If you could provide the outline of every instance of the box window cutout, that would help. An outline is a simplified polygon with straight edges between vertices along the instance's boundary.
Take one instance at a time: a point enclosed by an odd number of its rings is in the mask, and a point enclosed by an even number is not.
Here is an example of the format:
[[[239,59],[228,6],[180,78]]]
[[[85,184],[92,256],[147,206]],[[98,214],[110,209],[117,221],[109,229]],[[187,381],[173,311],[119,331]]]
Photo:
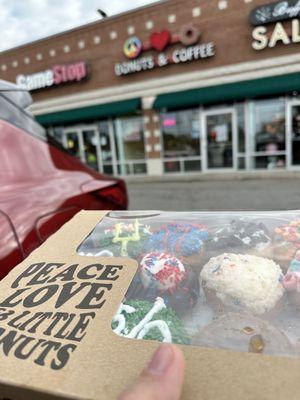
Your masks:
[[[93,256],[129,257],[137,260],[139,267],[118,310],[112,320],[112,330],[118,335],[131,339],[144,339],[245,352],[281,356],[300,356],[300,211],[287,212],[183,213],[142,211],[138,212],[116,212],[108,214],[95,228],[78,248],[79,254]]]

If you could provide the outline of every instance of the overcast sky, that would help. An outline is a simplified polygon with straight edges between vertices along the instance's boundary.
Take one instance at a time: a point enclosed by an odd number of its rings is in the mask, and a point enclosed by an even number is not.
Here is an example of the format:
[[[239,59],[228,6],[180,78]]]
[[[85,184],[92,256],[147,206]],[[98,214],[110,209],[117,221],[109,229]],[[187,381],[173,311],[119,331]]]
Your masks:
[[[156,0],[0,0],[0,32],[1,36],[0,47],[0,51],[4,50],[72,28],[98,19],[99,15],[95,12],[99,8],[103,9],[109,16],[115,14],[144,5],[158,1]]]

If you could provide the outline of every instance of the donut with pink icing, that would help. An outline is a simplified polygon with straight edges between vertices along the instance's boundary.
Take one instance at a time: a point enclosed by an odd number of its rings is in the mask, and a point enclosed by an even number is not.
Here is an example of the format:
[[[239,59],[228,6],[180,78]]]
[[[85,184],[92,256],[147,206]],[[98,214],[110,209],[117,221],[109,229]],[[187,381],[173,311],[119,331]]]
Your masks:
[[[279,236],[280,236],[286,241],[293,243],[296,249],[300,249],[300,219],[290,221],[289,224],[283,225],[275,229],[275,233]]]
[[[289,268],[289,265],[293,259],[297,250],[300,250],[300,219],[295,219],[286,224],[280,226],[275,229],[274,246],[274,255],[275,259],[285,271]]]
[[[283,284],[284,288],[288,291],[289,300],[291,304],[293,304],[296,308],[300,309],[300,250],[298,250],[295,255],[295,257],[290,264],[290,266],[283,280]]]

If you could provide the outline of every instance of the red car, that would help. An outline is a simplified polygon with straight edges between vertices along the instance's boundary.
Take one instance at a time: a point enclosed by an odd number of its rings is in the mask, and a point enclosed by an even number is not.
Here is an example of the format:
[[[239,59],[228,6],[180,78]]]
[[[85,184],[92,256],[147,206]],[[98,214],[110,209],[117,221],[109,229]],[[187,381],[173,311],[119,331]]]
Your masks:
[[[25,109],[31,104],[31,97],[28,92],[20,90],[17,86],[0,80],[0,234],[0,279],[4,277],[10,270],[81,209],[94,210],[109,209],[122,210],[127,209],[128,201],[125,183],[119,179],[102,175],[91,169],[69,154],[56,143],[48,140],[45,131]]]

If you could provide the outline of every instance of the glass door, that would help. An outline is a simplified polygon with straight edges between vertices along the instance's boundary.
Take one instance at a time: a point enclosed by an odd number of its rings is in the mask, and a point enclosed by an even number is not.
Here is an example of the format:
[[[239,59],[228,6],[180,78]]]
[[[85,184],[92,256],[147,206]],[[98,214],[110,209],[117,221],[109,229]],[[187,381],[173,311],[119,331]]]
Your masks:
[[[203,165],[203,169],[207,171],[224,170],[232,170],[237,168],[237,133],[236,118],[234,109],[224,109],[222,110],[204,111],[202,115],[202,128],[203,138],[202,143]]]
[[[300,102],[293,102],[288,104],[287,115],[287,136],[288,152],[287,156],[288,160],[288,167],[291,169],[300,169]]]
[[[92,125],[80,125],[73,127],[64,128],[62,137],[63,139],[63,146],[73,155],[92,168],[100,172],[111,175],[115,175],[118,173],[116,160],[112,121],[103,121]]]
[[[83,140],[81,132],[77,127],[69,127],[71,128],[67,128],[63,129],[62,135],[62,139],[63,145],[72,155],[79,159],[83,162],[85,162],[85,158],[83,146]]]
[[[99,149],[99,132],[96,126],[87,126],[81,128],[82,137],[83,137],[85,161],[88,166],[98,171],[101,171],[101,157]]]
[[[90,167],[96,170],[101,171],[101,163],[99,145],[99,131],[95,125],[77,125],[79,126],[65,128],[63,131],[63,146],[74,156],[80,159],[84,163],[86,163]]]
[[[116,146],[116,152],[118,156],[118,174],[121,175],[147,174],[147,167],[145,157],[145,150],[143,128],[143,122],[142,117],[138,116],[133,117],[129,117],[119,118],[114,121],[115,126]]]
[[[99,123],[100,137],[100,147],[102,163],[102,172],[106,174],[113,175],[117,175],[117,169],[115,151],[114,135],[113,128],[113,124],[111,120],[107,121],[102,121]]]

